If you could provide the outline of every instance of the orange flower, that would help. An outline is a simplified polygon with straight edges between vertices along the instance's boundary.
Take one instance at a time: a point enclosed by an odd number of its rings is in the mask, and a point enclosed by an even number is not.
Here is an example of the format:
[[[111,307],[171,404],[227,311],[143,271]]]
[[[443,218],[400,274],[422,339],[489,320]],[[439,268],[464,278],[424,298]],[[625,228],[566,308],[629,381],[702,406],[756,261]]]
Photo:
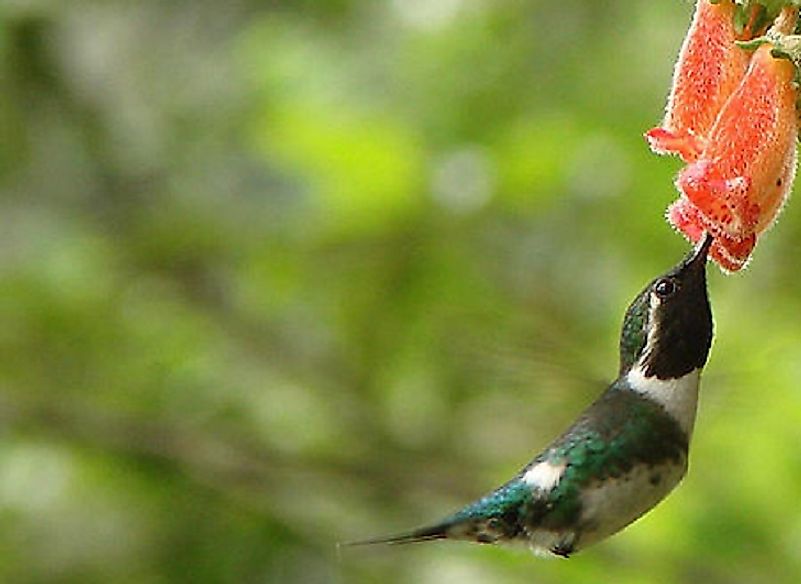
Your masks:
[[[793,84],[794,67],[789,60],[773,58],[770,44],[764,44],[754,53],[745,76],[720,111],[697,159],[679,173],[676,184],[683,196],[668,209],[668,220],[692,241],[697,241],[705,229],[716,237],[710,252],[711,257],[726,270],[737,271],[745,265],[759,235],[771,226],[786,199],[794,177],[796,162],[796,141],[798,133],[796,106],[797,92]]]
[[[662,125],[647,132],[645,136],[652,150],[659,154],[677,154],[686,162],[694,162],[704,149],[706,138],[725,102],[736,89],[747,69],[750,56],[748,52],[736,46],[737,35],[734,26],[735,4],[730,0],[723,0],[716,4],[703,0],[698,0],[691,25],[683,44],[674,72],[672,87]]]
[[[744,267],[756,242],[755,234],[742,238],[731,237],[723,233],[717,233],[710,248],[709,256],[723,269],[729,272],[738,271]],[[682,196],[668,208],[666,215],[670,223],[687,237],[691,242],[698,242],[703,236],[705,232],[716,233],[714,223],[707,221],[700,212],[686,197]]]

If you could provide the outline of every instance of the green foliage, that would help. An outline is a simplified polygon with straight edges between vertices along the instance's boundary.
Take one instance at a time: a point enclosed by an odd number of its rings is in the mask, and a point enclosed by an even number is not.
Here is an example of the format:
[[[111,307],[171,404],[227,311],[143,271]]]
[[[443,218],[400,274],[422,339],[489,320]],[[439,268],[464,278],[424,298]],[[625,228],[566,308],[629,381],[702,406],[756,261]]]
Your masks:
[[[20,583],[333,582],[795,582],[801,570],[801,370],[801,284],[798,279],[799,214],[794,202],[757,249],[751,269],[733,277],[709,274],[717,336],[705,375],[688,479],[660,507],[617,537],[566,562],[544,562],[522,551],[453,544],[336,553],[335,542],[397,532],[445,515],[505,480],[566,425],[617,371],[618,331],[624,309],[644,283],[680,259],[688,247],[662,220],[679,162],[650,155],[641,134],[658,121],[691,6],[683,2],[585,2],[340,0],[260,3],[9,3],[0,10],[0,266],[0,518],[0,581]]]

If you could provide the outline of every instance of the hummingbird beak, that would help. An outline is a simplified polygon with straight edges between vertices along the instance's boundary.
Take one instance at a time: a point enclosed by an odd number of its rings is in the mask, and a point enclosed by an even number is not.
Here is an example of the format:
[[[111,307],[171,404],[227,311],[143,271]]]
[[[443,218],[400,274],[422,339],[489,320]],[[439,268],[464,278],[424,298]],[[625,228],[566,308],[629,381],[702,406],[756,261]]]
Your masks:
[[[706,264],[708,252],[714,239],[712,235],[708,232],[706,232],[703,238],[691,254],[685,259],[684,264],[685,267],[696,267],[703,268]]]

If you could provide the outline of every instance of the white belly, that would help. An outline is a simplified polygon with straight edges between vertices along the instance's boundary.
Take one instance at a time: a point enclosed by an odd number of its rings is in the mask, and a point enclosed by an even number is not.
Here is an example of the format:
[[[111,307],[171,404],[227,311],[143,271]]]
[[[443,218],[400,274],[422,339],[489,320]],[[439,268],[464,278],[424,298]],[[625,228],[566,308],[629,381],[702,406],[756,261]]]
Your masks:
[[[608,480],[601,486],[590,487],[581,497],[582,507],[581,516],[575,530],[556,531],[534,530],[528,534],[528,542],[532,550],[539,555],[548,555],[553,548],[561,545],[570,544],[574,551],[585,548],[618,532],[650,510],[672,491],[684,476],[687,468],[686,459],[682,463],[650,468],[643,466],[634,468],[631,472],[617,479]]]
[[[621,530],[658,504],[682,480],[687,468],[685,459],[681,465],[665,465],[661,467],[648,468],[643,466],[634,468],[632,472],[606,484],[600,488],[588,490],[582,497],[582,519],[580,523],[583,527],[578,542],[578,547],[584,547],[607,537]]]

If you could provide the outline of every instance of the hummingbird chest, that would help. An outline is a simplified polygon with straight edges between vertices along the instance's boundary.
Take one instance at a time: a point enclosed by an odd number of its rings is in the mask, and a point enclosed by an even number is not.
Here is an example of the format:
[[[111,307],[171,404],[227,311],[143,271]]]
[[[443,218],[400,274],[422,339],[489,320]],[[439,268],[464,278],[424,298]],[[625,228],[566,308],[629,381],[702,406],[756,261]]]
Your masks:
[[[671,460],[658,465],[641,464],[633,467],[629,472],[617,478],[611,478],[598,483],[592,483],[583,489],[580,495],[581,509],[577,527],[580,534],[581,548],[603,539],[621,530],[651,509],[672,491],[683,477],[687,469],[686,455],[679,460]]]
[[[591,480],[578,489],[568,489],[569,494],[549,503],[544,517],[535,513],[524,532],[528,544],[535,552],[543,554],[552,553],[566,556],[573,552],[603,539],[619,531],[643,515],[663,499],[680,481],[686,472],[687,466],[686,455],[679,458],[665,461],[658,464],[637,464],[624,473],[598,480]]]

